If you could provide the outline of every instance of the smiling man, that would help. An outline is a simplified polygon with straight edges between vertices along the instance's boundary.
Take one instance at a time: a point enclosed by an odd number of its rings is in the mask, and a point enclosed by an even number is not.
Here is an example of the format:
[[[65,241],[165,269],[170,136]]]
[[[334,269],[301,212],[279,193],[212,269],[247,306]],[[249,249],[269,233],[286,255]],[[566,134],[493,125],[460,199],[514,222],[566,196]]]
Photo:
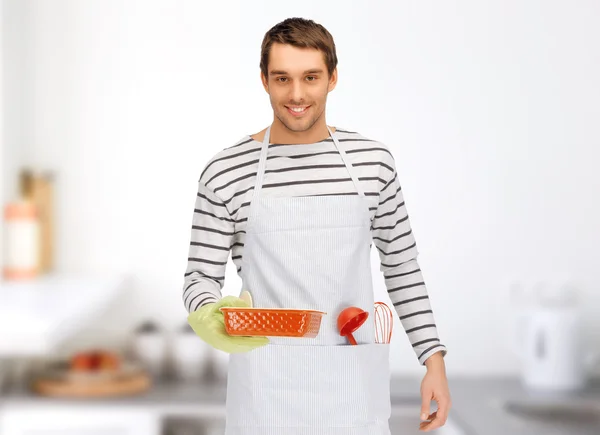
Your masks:
[[[418,363],[427,368],[421,385],[422,405],[420,430],[428,431],[444,425],[451,406],[444,362],[446,347],[440,342],[423,276],[417,260],[417,249],[391,151],[385,144],[344,128],[326,125],[326,101],[337,82],[337,55],[332,35],[322,26],[311,20],[291,17],[266,32],[261,46],[260,77],[274,113],[272,124],[257,134],[247,135],[211,158],[200,173],[193,217],[191,239],[183,289],[183,299],[190,325],[205,342],[230,354],[227,390],[226,435],[389,435],[390,399],[389,343],[377,339],[369,252],[375,244],[390,300],[414,350]],[[325,312],[317,337],[309,338],[282,336],[231,336],[224,330],[222,307],[249,307],[248,299],[222,295],[226,265],[230,251],[244,290],[250,293],[253,306],[268,309],[305,309]],[[367,321],[354,332],[355,346],[338,330],[337,317],[346,307],[358,307],[368,313]],[[436,400],[439,410],[430,414],[430,401]]]

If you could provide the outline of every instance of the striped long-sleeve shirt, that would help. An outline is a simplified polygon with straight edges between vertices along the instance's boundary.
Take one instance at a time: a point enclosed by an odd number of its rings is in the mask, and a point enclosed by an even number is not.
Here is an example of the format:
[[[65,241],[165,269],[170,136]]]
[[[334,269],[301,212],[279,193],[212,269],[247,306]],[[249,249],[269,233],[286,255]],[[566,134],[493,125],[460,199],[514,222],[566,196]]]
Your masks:
[[[396,170],[394,157],[385,144],[344,129],[336,129],[334,132],[354,168],[365,195],[370,201],[372,241],[378,251],[382,270],[389,297],[421,365],[431,355],[439,351],[445,356],[447,348],[440,341],[422,272],[417,261],[418,252]],[[192,220],[191,239],[183,288],[183,302],[188,313],[221,298],[226,266],[230,252],[240,275],[249,205],[256,177],[262,143],[247,135],[233,145],[222,150],[209,160],[200,175]],[[280,196],[333,195],[358,194],[331,137],[319,142],[307,144],[270,144],[261,195]]]

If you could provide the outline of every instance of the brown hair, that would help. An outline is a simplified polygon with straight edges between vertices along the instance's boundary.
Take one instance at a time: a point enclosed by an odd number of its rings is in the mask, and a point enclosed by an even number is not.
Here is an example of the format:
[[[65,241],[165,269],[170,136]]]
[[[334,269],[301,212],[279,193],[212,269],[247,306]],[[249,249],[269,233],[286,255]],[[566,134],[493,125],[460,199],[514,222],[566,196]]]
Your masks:
[[[323,54],[329,77],[333,74],[338,62],[335,44],[332,35],[321,25],[316,23],[312,20],[294,17],[295,18],[289,18],[273,26],[264,36],[261,47],[260,69],[268,81],[268,65],[270,50],[273,43],[287,44],[301,48],[312,48],[320,50]]]

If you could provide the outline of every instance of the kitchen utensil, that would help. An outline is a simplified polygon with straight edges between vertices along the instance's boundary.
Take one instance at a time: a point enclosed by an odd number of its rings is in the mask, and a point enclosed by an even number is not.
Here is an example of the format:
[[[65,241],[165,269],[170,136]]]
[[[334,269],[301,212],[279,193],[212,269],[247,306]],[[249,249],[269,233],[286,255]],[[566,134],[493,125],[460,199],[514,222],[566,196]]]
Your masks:
[[[229,335],[240,336],[277,336],[294,337],[313,338],[317,336],[320,329],[322,316],[327,313],[321,311],[311,310],[262,308],[221,307],[220,309],[224,314],[224,321],[226,330]]]
[[[376,343],[390,343],[393,327],[393,312],[387,304],[383,302],[376,302],[374,308],[375,340]]]
[[[337,325],[341,336],[346,336],[352,345],[358,345],[352,334],[354,332],[367,320],[369,313],[358,307],[353,306],[345,309],[338,315]]]

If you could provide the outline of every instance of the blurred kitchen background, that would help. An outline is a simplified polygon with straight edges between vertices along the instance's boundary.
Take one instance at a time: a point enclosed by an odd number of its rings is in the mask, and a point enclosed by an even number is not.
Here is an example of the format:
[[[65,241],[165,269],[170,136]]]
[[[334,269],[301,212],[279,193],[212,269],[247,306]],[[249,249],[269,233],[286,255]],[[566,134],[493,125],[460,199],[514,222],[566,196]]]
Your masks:
[[[3,0],[1,13],[0,198],[3,207],[0,297],[0,435],[144,435],[223,434],[227,355],[210,349],[189,329],[181,296],[197,180],[206,161],[217,152],[262,129],[272,121],[272,110],[259,78],[260,42],[268,28],[287,17],[302,16],[322,23],[335,37],[339,60],[339,82],[328,98],[327,124],[355,131],[387,144],[394,153],[440,335],[449,350],[445,360],[454,406],[440,434],[600,434],[600,280],[597,249],[600,244],[599,106],[600,94],[600,3],[594,0],[412,2],[402,1],[354,2],[197,1]],[[392,342],[392,434],[419,434],[420,384],[423,373],[396,316]],[[372,250],[373,277],[379,299],[387,300],[376,249]],[[223,293],[238,295],[241,283],[230,261]]]

